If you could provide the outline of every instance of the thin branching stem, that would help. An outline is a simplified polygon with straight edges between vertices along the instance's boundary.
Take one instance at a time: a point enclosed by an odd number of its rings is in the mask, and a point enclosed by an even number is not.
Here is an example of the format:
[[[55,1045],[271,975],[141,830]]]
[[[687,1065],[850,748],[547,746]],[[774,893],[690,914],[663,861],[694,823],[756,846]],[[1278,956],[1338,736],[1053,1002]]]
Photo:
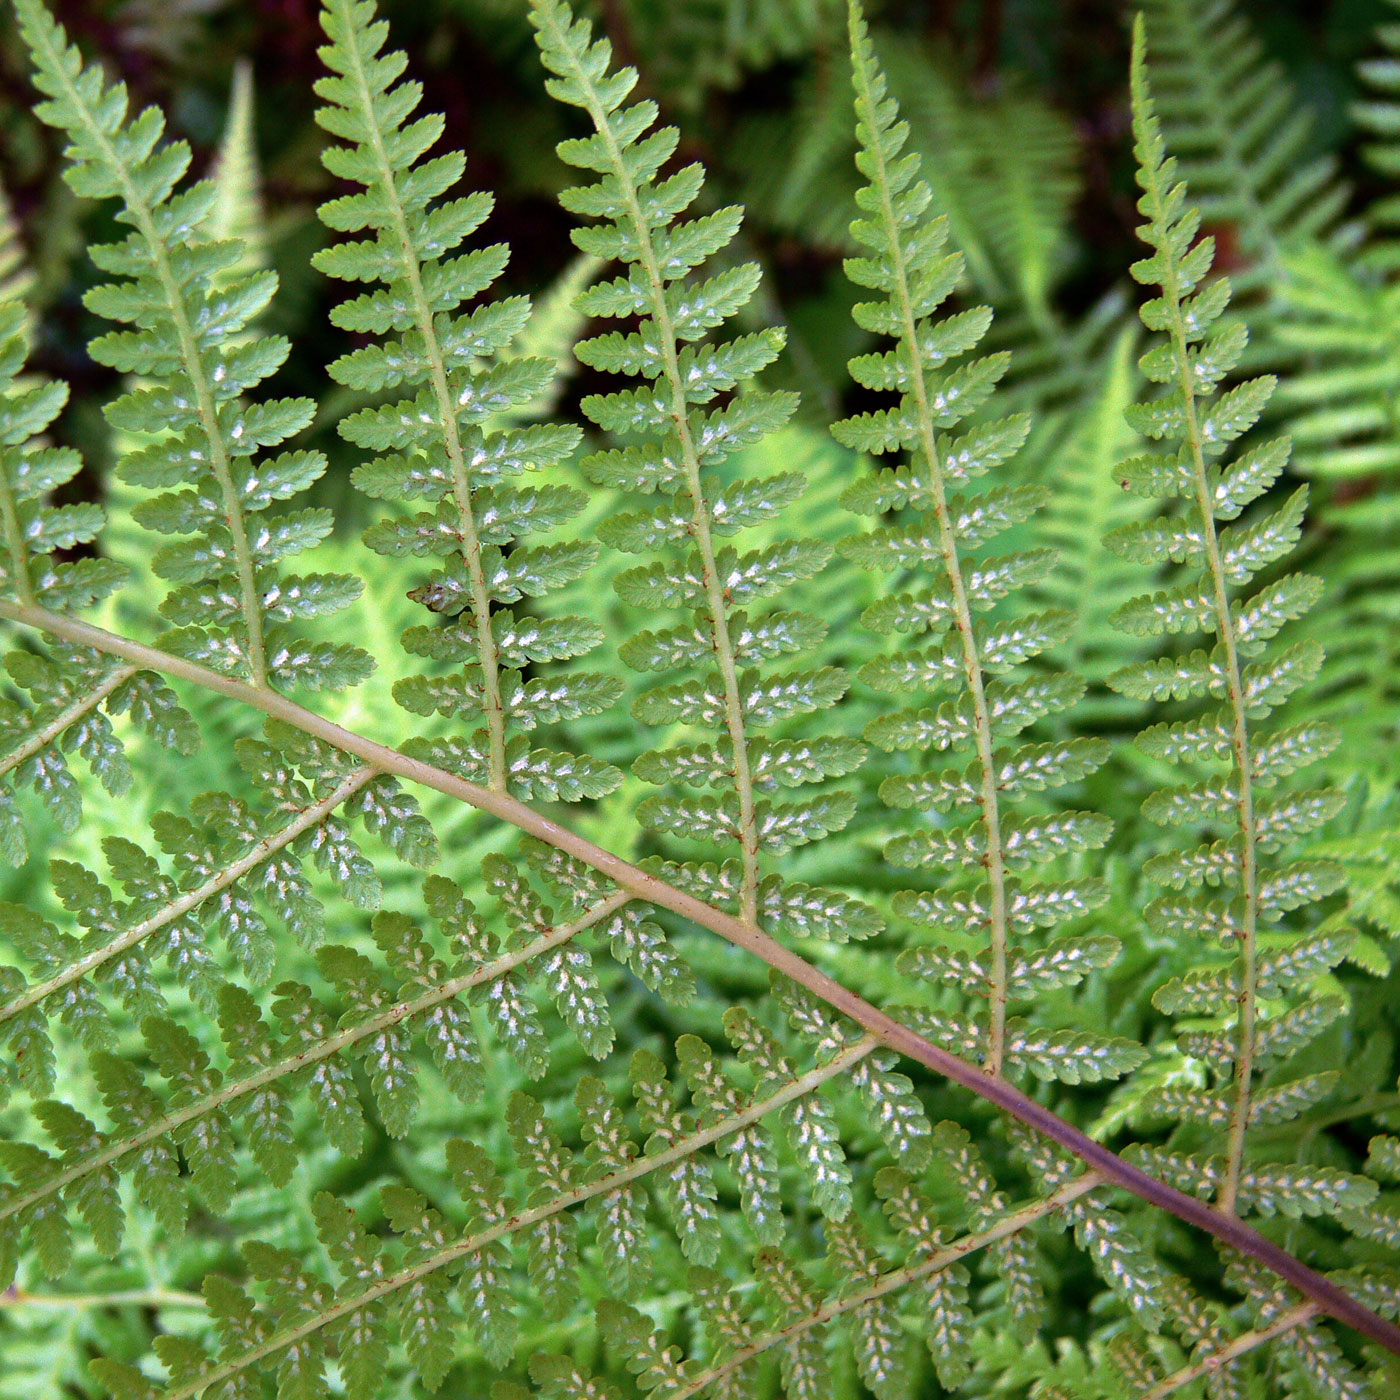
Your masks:
[[[891,250],[889,261],[901,327],[900,337],[915,406],[920,447],[926,466],[938,526],[940,546],[972,709],[981,782],[979,800],[986,838],[985,862],[988,884],[988,929],[990,962],[988,980],[989,1020],[985,1068],[992,1074],[1001,1074],[1005,1051],[1008,992],[1008,955],[1006,873],[990,715],[982,666],[945,487],[941,453],[930,403],[907,267],[901,252],[901,236],[886,158],[879,138],[876,103],[865,64],[854,64],[855,80],[866,124],[873,136],[866,146],[872,162],[871,179],[879,195],[881,215]],[[852,26],[858,20],[853,9]]]
[[[733,753],[735,789],[739,805],[743,867],[741,914],[745,921],[756,926],[759,847],[754,790],[736,660],[730,634],[723,586],[719,577],[699,459],[689,421],[688,405],[673,321],[649,223],[640,206],[635,184],[608,120],[608,113],[584,67],[574,62],[571,73],[586,97],[587,110],[607,151],[636,241],[636,255],[647,280],[652,317],[656,324],[664,376],[671,399],[670,417],[676,433],[692,506],[690,532],[700,556],[715,656],[724,692],[725,722]],[[558,28],[556,12],[545,6],[536,10],[542,24],[552,32],[562,54],[573,56],[566,34]]]
[[[1231,749],[1237,789],[1235,797],[1240,839],[1240,882],[1242,901],[1239,934],[1241,971],[1233,1100],[1231,1107],[1225,1168],[1217,1198],[1221,1210],[1234,1213],[1250,1116],[1258,994],[1257,939],[1259,880],[1252,780],[1252,759],[1236,630],[1219,542],[1189,347],[1178,261],[1163,248],[1163,300],[1178,386],[1182,395],[1186,438],[1191,457],[1192,484],[1201,530],[1201,540],[1212,588],[1216,627],[1223,656],[1231,719]],[[1154,222],[1164,229],[1170,225],[1158,178],[1147,191]]]
[[[94,118],[79,86],[75,83],[63,53],[53,45],[51,31],[45,26],[35,25],[29,39],[43,57],[46,70],[61,84],[67,100],[81,116],[87,136],[99,147],[121,187],[129,215],[145,243],[179,343],[181,359],[193,393],[199,418],[209,445],[210,466],[219,487],[241,594],[241,608],[247,631],[247,657],[251,682],[257,688],[269,687],[260,595],[242,506],[219,421],[213,385],[203,363],[166,242],[156,228],[153,213],[125,161]]]
[[[1315,1302],[1304,1302],[1296,1305],[1282,1313],[1268,1325],[1244,1333],[1227,1344],[1182,1367],[1142,1394],[1138,1400],[1162,1400],[1194,1381],[1218,1372],[1235,1359],[1305,1324],[1317,1316],[1321,1310]]]
[[[52,719],[37,729],[0,760],[0,778],[47,747],[86,715],[96,709],[116,690],[139,671],[138,667],[127,665],[112,668],[95,685],[57,713]]]
[[[254,844],[248,852],[193,889],[185,892],[161,909],[0,1007],[0,1025],[73,983],[175,921],[234,883],[321,822],[374,778],[379,770],[366,764],[349,773],[328,795],[298,812],[284,827]]]
[[[604,898],[578,918],[555,928],[529,943],[413,997],[386,1007],[371,1017],[255,1071],[151,1121],[144,1128],[83,1157],[29,1191],[0,1200],[0,1221],[22,1212],[113,1165],[131,1153],[288,1076],[333,1057],[364,1040],[449,1001],[473,987],[488,983],[576,937],[629,902],[633,896],[622,890]]]
[[[422,341],[451,477],[453,495],[461,529],[462,558],[467,569],[482,676],[482,691],[489,746],[488,781],[491,788],[505,792],[507,779],[505,717],[501,696],[499,653],[491,627],[490,596],[481,561],[481,550],[472,500],[469,474],[443,355],[395,175],[375,113],[373,97],[364,68],[355,18],[346,0],[330,0],[348,39],[343,47],[385,198],[390,220],[389,229],[398,248],[401,266],[412,304],[415,323]]]
[[[15,1288],[0,1292],[0,1311],[22,1308],[56,1311],[75,1311],[132,1306],[153,1309],[176,1307],[202,1309],[208,1306],[200,1294],[161,1288],[118,1290],[109,1293],[55,1294],[34,1293]]]
[[[982,1231],[971,1232],[905,1266],[881,1275],[865,1288],[830,1299],[807,1314],[735,1350],[722,1361],[692,1377],[683,1388],[673,1392],[667,1400],[690,1400],[756,1357],[842,1315],[856,1310],[875,1300],[948,1268],[975,1252],[1024,1229],[1100,1186],[1103,1178],[1090,1171],[1073,1179],[1046,1197],[1028,1203],[1007,1214]]]
[[[639,898],[687,918],[748,951],[864,1028],[886,1045],[957,1083],[1064,1148],[1111,1183],[1186,1221],[1261,1263],[1328,1313],[1400,1356],[1400,1328],[1377,1315],[1361,1302],[1235,1217],[1164,1183],[1126,1161],[1010,1083],[945,1050],[882,1011],[750,923],[710,905],[582,837],[510,796],[481,786],[346,729],[280,695],[68,616],[0,599],[0,617],[105,652],[252,706],[388,773],[454,797],[580,860]]]
[[[704,1148],[769,1116],[782,1106],[812,1093],[823,1083],[848,1070],[878,1047],[877,1038],[867,1035],[847,1046],[829,1061],[792,1080],[768,1096],[684,1138],[655,1154],[640,1156],[626,1166],[521,1211],[514,1211],[496,1224],[467,1235],[372,1284],[358,1294],[340,1300],[291,1327],[277,1331],[246,1352],[203,1373],[196,1382],[169,1390],[163,1400],[187,1400],[372,1302],[382,1299],[506,1236],[563,1213],[595,1197],[605,1195],[655,1171],[691,1157]]]

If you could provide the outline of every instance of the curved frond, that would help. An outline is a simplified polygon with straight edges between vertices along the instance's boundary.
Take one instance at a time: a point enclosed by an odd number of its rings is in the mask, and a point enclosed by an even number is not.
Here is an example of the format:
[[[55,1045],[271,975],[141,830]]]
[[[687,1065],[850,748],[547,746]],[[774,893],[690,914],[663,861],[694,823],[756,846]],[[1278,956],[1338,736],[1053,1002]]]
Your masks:
[[[1171,890],[1145,908],[1149,928],[1172,941],[1195,937],[1226,952],[1209,969],[1158,990],[1156,1004],[1168,1013],[1216,1016],[1222,1034],[1209,1058],[1215,1086],[1162,1092],[1154,1102],[1160,1115],[1228,1129],[1223,1162],[1209,1186],[1227,1210],[1244,1208],[1250,1126],[1293,1117],[1331,1090],[1331,1078],[1289,1077],[1274,1068],[1291,1047],[1286,1037],[1273,1047],[1267,1033],[1280,1006],[1307,984],[1310,963],[1286,957],[1290,944],[1306,934],[1289,915],[1340,887],[1340,871],[1328,861],[1279,863],[1265,859],[1311,833],[1339,809],[1340,796],[1325,789],[1298,790],[1278,781],[1327,752],[1336,739],[1322,726],[1271,732],[1263,722],[1316,675],[1322,658],[1318,644],[1270,645],[1281,626],[1305,613],[1316,594],[1311,579],[1271,571],[1297,545],[1306,495],[1301,491],[1246,509],[1270,493],[1288,458],[1287,442],[1234,447],[1255,425],[1275,386],[1269,375],[1224,388],[1245,347],[1243,329],[1220,319],[1230,297],[1227,280],[1204,281],[1214,253],[1173,158],[1168,157],[1149,88],[1143,27],[1134,40],[1133,105],[1143,237],[1153,253],[1133,267],[1135,278],[1159,290],[1140,314],[1157,341],[1140,362],[1145,375],[1164,389],[1133,411],[1134,425],[1164,448],[1122,464],[1120,476],[1131,490],[1181,506],[1117,533],[1113,544],[1129,558],[1177,566],[1166,590],[1129,607],[1132,617],[1159,633],[1207,633],[1210,645],[1120,673],[1113,681],[1122,692],[1140,699],[1205,701],[1190,717],[1154,725],[1138,739],[1146,753],[1186,767],[1188,782],[1153,792],[1143,808],[1149,820],[1208,832],[1206,845],[1154,857],[1147,873]],[[1346,951],[1338,935],[1318,954],[1328,966]],[[1258,590],[1255,579],[1267,569],[1273,581]]]
[[[738,850],[733,900],[743,920],[759,917],[762,856],[782,853],[843,828],[855,810],[852,796],[840,790],[799,796],[798,789],[852,771],[864,758],[860,744],[847,738],[818,739],[792,722],[834,705],[847,687],[834,667],[785,669],[824,634],[812,616],[760,605],[823,568],[831,551],[821,540],[783,538],[750,552],[719,543],[791,505],[805,486],[791,471],[749,482],[723,470],[736,451],[784,425],[795,407],[794,395],[759,388],[753,381],[782,349],[779,331],[711,339],[750,299],[760,274],[755,263],[739,263],[708,275],[701,268],[734,239],[742,213],[733,207],[682,220],[701,189],[704,172],[697,163],[661,176],[679,140],[674,127],[655,128],[656,104],[626,101],[637,74],[610,69],[611,47],[560,2],[539,0],[531,12],[553,96],[588,113],[595,134],[560,146],[564,160],[599,177],[563,196],[570,210],[600,221],[574,233],[585,253],[620,260],[625,274],[593,285],[578,305],[598,318],[637,318],[637,329],[599,334],[575,347],[580,360],[600,371],[632,377],[639,387],[592,395],[582,405],[592,420],[624,445],[594,453],[584,468],[598,484],[661,498],[659,505],[615,515],[600,531],[606,543],[627,553],[660,554],[660,561],[630,569],[615,581],[620,596],[636,607],[680,615],[675,623],[628,639],[622,658],[643,673],[681,672],[688,678],[640,694],[632,711],[643,723],[696,730],[704,741],[649,751],[635,763],[636,775],[666,791],[641,803],[637,814],[650,831]],[[846,935],[869,927],[869,917],[822,918],[820,891],[803,895],[816,916],[808,928]],[[853,910],[850,900],[832,895],[828,912]]]
[[[879,691],[943,702],[887,714],[866,727],[867,739],[890,751],[972,752],[970,767],[940,770],[923,765],[885,779],[880,794],[891,807],[975,814],[971,825],[926,827],[888,842],[885,855],[895,866],[953,872],[958,883],[896,896],[895,911],[937,934],[941,942],[905,954],[903,970],[987,999],[986,1027],[967,1036],[946,1023],[960,1053],[973,1053],[994,1074],[1014,1061],[1071,1081],[1129,1069],[1141,1052],[1124,1046],[1113,1063],[1089,1068],[1100,1048],[1069,1036],[1037,1053],[1018,1041],[1007,1011],[1043,974],[1062,986],[1095,965],[1072,940],[1044,949],[1026,935],[1091,911],[1107,894],[1097,881],[1042,883],[1016,873],[1105,842],[1110,823],[1094,813],[1067,811],[1014,820],[1007,809],[1016,795],[1077,781],[1104,762],[1108,747],[1087,740],[1018,747],[1013,737],[1076,701],[1084,687],[1079,678],[1032,669],[1024,664],[1065,640],[1073,618],[1060,610],[1016,616],[995,606],[1009,593],[1045,577],[1054,557],[1041,548],[979,558],[976,548],[1030,518],[1044,500],[1036,486],[1001,486],[962,496],[952,489],[1011,458],[1029,430],[1026,417],[974,420],[1006,368],[1004,354],[969,359],[991,320],[986,307],[937,318],[935,312],[962,278],[963,258],[946,250],[947,220],[925,217],[931,198],[916,155],[903,152],[908,130],[887,90],[861,15],[851,7],[859,169],[869,182],[857,195],[864,216],[852,228],[870,256],[847,260],[847,276],[880,297],[855,306],[857,324],[895,342],[895,348],[859,357],[850,367],[858,382],[873,390],[898,393],[897,406],[846,419],[832,430],[847,446],[873,453],[908,453],[908,462],[851,487],[847,503],[865,514],[904,513],[846,541],[843,551],[867,567],[900,575],[919,566],[933,575],[892,592],[865,612],[865,623],[877,632],[928,634],[933,646],[867,662],[860,677]]]

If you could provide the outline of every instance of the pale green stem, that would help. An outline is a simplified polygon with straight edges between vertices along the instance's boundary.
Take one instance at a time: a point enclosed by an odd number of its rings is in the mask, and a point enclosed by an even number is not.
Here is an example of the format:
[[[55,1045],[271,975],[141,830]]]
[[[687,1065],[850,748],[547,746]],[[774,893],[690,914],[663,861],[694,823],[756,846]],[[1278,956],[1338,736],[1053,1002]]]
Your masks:
[[[530,1208],[514,1212],[492,1226],[469,1235],[372,1284],[354,1296],[339,1301],[293,1327],[280,1330],[247,1353],[204,1372],[196,1382],[169,1390],[161,1400],[186,1400],[375,1301],[391,1295],[506,1236],[560,1214],[584,1202],[616,1190],[655,1171],[692,1157],[705,1147],[761,1120],[782,1106],[814,1091],[821,1084],[847,1070],[878,1047],[876,1039],[869,1035],[849,1045],[835,1057],[794,1080],[772,1094],[654,1154],[640,1156],[626,1166],[581,1185]]]
[[[79,1310],[126,1306],[154,1308],[183,1307],[203,1309],[208,1305],[200,1295],[180,1291],[155,1288],[117,1291],[111,1293],[73,1294],[36,1294],[17,1289],[0,1292],[0,1310],[25,1307],[47,1310]]]
[[[406,1001],[395,1003],[374,1016],[241,1078],[150,1122],[143,1129],[89,1154],[29,1191],[0,1200],[0,1220],[19,1214],[184,1126],[303,1069],[329,1059],[361,1041],[419,1015],[473,987],[498,979],[513,969],[566,942],[629,902],[632,895],[621,891],[602,900],[578,919],[552,929],[548,934]]]
[[[1142,1394],[1138,1400],[1163,1400],[1187,1384],[1215,1373],[1237,1358],[1315,1318],[1321,1310],[1315,1302],[1298,1304],[1282,1313],[1269,1325],[1245,1333],[1218,1349],[1181,1368]]]
[[[1244,900],[1240,931],[1241,982],[1234,1094],[1229,1122],[1226,1168],[1217,1198],[1221,1210],[1234,1214],[1250,1114],[1258,991],[1256,932],[1258,916],[1258,869],[1251,771],[1251,756],[1236,630],[1219,546],[1184,317],[1177,259],[1163,255],[1163,290],[1179,387],[1183,397],[1187,444],[1191,452],[1193,489],[1201,526],[1203,547],[1212,586],[1218,634],[1224,658],[1231,716],[1231,743],[1238,790],[1236,802],[1241,843],[1241,892]],[[1153,220],[1164,229],[1168,224],[1156,180],[1150,193],[1154,207]]]
[[[909,385],[916,407],[920,447],[928,467],[930,487],[939,529],[940,548],[963,657],[963,665],[972,707],[981,786],[979,801],[986,833],[986,866],[989,898],[988,927],[990,963],[988,976],[989,1022],[985,1068],[992,1074],[1001,1074],[1005,1051],[1008,992],[1008,946],[1006,876],[991,720],[979,651],[961,569],[957,541],[947,502],[941,458],[918,339],[917,322],[905,262],[900,253],[900,235],[885,157],[877,136],[868,143],[886,234],[892,249],[890,261],[901,324],[901,340],[908,359]],[[864,63],[853,65],[869,129],[875,133],[875,102]]]
[[[863,1289],[831,1299],[804,1316],[735,1350],[719,1363],[695,1375],[682,1388],[669,1394],[666,1400],[689,1400],[758,1356],[836,1318],[941,1271],[993,1243],[1014,1234],[1104,1184],[1096,1173],[1089,1172],[1060,1187],[1047,1197],[1029,1203],[1008,1214],[988,1228],[968,1234],[906,1266],[883,1274]]]
[[[490,598],[483,570],[466,458],[461,443],[456,410],[441,349],[395,178],[373,107],[373,97],[362,65],[354,17],[343,0],[331,0],[347,36],[346,51],[368,137],[389,211],[391,232],[399,246],[403,271],[429,368],[461,529],[462,555],[468,574],[482,675],[483,709],[487,727],[489,748],[488,783],[494,789],[505,792],[507,780],[504,707],[501,699],[498,650],[491,627]]]
[[[0,599],[0,617],[97,649],[231,698],[287,723],[380,770],[456,798],[576,858],[636,896],[690,920],[746,950],[867,1030],[890,1048],[940,1073],[1066,1149],[1113,1184],[1189,1223],[1255,1259],[1335,1317],[1400,1356],[1400,1329],[1229,1213],[1221,1211],[1162,1182],[1123,1159],[1013,1085],[938,1046],[885,1013],[753,925],[704,902],[578,835],[509,795],[486,788],[341,727],[269,689],[253,685],[65,615]]]
[[[197,411],[209,446],[210,464],[222,497],[224,518],[230,534],[242,598],[242,611],[248,631],[248,659],[252,684],[264,689],[268,684],[261,603],[242,507],[232,476],[228,454],[219,423],[215,395],[201,359],[195,337],[165,243],[156,230],[151,212],[125,163],[91,113],[62,55],[50,46],[47,28],[35,25],[34,41],[43,48],[47,71],[62,84],[69,103],[81,114],[87,134],[99,147],[122,188],[128,210],[150,253],[154,270],[163,291],[180,348],[181,358],[195,395]]]
[[[66,987],[178,919],[214,895],[227,888],[316,825],[372,780],[378,770],[365,765],[346,776],[330,794],[299,812],[294,819],[276,833],[259,841],[243,856],[195,888],[179,896],[156,913],[88,953],[53,976],[27,989],[24,993],[0,1007],[0,1025]]]
[[[642,213],[624,155],[608,123],[608,115],[586,72],[576,64],[572,74],[587,97],[587,110],[607,150],[637,243],[637,259],[646,275],[667,385],[671,396],[671,418],[676,432],[692,505],[691,533],[701,560],[716,661],[724,691],[726,727],[733,751],[735,789],[739,805],[743,868],[741,916],[747,923],[757,923],[758,845],[754,790],[736,661],[729,632],[723,588],[719,578],[699,462],[689,422],[688,403],[678,361],[677,341],[649,224]],[[554,13],[546,9],[537,12],[552,31],[562,53],[573,54],[564,34],[553,24]]]
[[[0,778],[50,745],[82,717],[94,710],[113,692],[138,672],[136,666],[119,666],[110,671],[86,694],[67,706],[0,760]]]

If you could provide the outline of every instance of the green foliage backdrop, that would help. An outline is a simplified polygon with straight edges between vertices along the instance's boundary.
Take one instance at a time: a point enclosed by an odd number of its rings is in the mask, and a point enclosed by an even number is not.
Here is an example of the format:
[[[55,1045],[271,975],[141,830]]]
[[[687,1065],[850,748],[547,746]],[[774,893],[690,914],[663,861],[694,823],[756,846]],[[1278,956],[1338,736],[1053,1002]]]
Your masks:
[[[1400,418],[1399,414],[1400,3],[1257,6],[1202,0],[1109,4],[688,0],[192,3],[18,3],[0,24],[0,621],[0,1399],[645,1396],[1391,1397],[1400,1389],[1400,1073],[1393,973],[1400,922]]]

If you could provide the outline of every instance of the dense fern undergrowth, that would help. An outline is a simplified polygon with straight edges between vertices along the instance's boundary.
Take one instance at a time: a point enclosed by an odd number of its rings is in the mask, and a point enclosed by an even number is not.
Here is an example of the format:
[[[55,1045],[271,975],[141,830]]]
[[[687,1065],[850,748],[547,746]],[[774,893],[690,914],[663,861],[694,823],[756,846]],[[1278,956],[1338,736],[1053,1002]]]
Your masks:
[[[725,1397],[1388,1397],[1400,1393],[1400,1106],[1390,939],[1400,931],[1397,729],[1396,195],[1362,208],[1308,141],[1284,79],[1223,0],[1149,0],[1134,26],[1130,108],[1142,250],[1117,292],[1072,325],[1054,302],[1065,132],[1014,100],[959,129],[961,167],[896,100],[900,61],[851,0],[841,37],[848,95],[797,159],[832,166],[820,211],[848,252],[852,415],[804,411],[739,208],[721,202],[630,66],[563,0],[528,0],[541,82],[572,133],[558,149],[578,260],[532,301],[491,216],[372,2],[324,0],[317,118],[332,179],[313,273],[335,285],[336,352],[315,399],[276,392],[297,347],[277,332],[245,77],[235,90],[224,149],[209,172],[36,0],[14,0],[42,121],[60,134],[72,193],[101,211],[85,310],[106,323],[88,353],[117,380],[102,463],[84,462],[60,432],[69,386],[37,373],[29,259],[8,219],[0,252],[0,616],[6,628],[0,768],[0,1397],[142,1400],[446,1396],[488,1400]],[[1400,174],[1400,24],[1379,31],[1359,118],[1381,183]],[[354,489],[338,530],[332,478]]]

